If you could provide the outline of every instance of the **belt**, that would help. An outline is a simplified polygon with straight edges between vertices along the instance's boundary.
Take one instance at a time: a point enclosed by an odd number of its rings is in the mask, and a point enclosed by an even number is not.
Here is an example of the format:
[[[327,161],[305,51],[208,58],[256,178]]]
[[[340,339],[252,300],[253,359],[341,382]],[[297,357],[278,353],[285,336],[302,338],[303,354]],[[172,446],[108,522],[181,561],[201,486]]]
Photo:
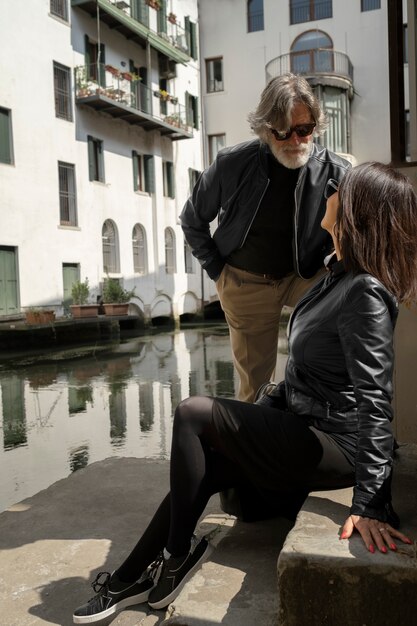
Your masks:
[[[234,266],[230,266],[235,268],[248,273],[255,276],[261,277],[267,280],[272,280],[276,281],[281,280],[285,277],[283,276],[279,276],[274,274],[266,273],[260,273],[241,268]]]
[[[277,274],[261,274],[258,272],[252,272],[249,270],[243,270],[243,271],[248,273],[249,274],[253,274],[253,276],[261,276],[261,277],[266,279],[267,280],[281,280],[285,277],[283,276],[277,276]]]

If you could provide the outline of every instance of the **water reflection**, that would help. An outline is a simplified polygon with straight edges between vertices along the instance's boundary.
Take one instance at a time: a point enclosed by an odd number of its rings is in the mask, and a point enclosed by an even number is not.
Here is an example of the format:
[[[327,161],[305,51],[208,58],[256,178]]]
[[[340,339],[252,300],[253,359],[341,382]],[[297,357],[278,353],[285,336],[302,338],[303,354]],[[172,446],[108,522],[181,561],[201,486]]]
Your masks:
[[[110,456],[125,456],[167,458],[169,454],[173,411],[181,399],[195,394],[218,395],[232,398],[236,391],[227,327],[219,327],[174,332],[140,338],[117,345],[111,352],[90,352],[89,356],[46,364],[39,362],[26,367],[4,368],[0,370],[0,511],[48,486],[72,472]]]

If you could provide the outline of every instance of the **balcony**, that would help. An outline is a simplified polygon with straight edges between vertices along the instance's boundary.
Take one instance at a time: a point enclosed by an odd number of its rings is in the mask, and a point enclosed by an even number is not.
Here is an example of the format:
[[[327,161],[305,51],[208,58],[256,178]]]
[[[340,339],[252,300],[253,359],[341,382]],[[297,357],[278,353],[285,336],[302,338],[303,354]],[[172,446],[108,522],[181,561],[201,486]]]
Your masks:
[[[288,72],[303,75],[314,84],[325,84],[332,85],[351,90],[353,87],[353,66],[348,56],[344,53],[327,48],[315,48],[317,49],[305,50],[284,54],[270,61],[266,66],[266,76],[268,81],[275,77]]]
[[[141,126],[146,131],[158,130],[162,136],[166,136],[172,140],[178,140],[192,138],[193,134],[192,120],[190,120],[185,107],[178,103],[178,99],[164,91],[154,90],[141,83],[138,76],[130,72],[120,71],[109,65],[99,64],[92,64],[75,68],[75,98],[77,104],[89,106],[98,111],[106,113],[115,118],[123,120],[130,124]]]
[[[85,11],[92,17],[96,19],[98,18],[110,28],[119,32],[129,40],[134,42],[143,47],[149,42],[151,46],[162,54],[178,63],[187,63],[190,59],[187,36],[185,30],[177,23],[164,18],[163,28],[158,29],[159,20],[153,14],[149,25],[134,15],[135,9],[132,0],[70,0],[73,8],[77,7]],[[157,10],[151,9],[152,13],[158,14]]]

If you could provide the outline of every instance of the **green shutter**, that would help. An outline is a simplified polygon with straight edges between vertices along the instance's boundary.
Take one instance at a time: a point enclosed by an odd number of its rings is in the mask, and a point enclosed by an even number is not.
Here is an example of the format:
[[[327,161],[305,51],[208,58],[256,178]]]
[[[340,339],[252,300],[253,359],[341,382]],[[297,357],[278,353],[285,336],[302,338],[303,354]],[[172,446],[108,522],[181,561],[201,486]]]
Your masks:
[[[133,176],[133,185],[134,191],[138,191],[138,183],[139,169],[138,156],[137,152],[133,150],[132,153]]]
[[[99,62],[100,60],[99,66],[99,70],[97,74],[99,78],[99,84],[101,87],[105,87],[105,46],[104,44],[100,44],[100,55]]]
[[[199,128],[199,98],[194,96],[192,102],[193,106],[194,126],[194,127],[197,131]]]
[[[136,0],[137,8],[136,6],[137,15],[137,19],[142,23],[147,26],[149,26],[149,7],[146,3],[145,0]]]
[[[105,182],[104,162],[103,141],[99,140],[96,140],[97,142],[98,161],[99,177],[99,181],[101,182]]]
[[[161,6],[158,12],[157,19],[158,29],[158,33],[166,33],[167,31],[167,5],[166,0],[161,0]]]
[[[155,191],[155,172],[154,159],[153,155],[144,155],[144,161],[145,183],[145,192],[152,193]]]
[[[168,197],[173,198],[175,198],[175,188],[174,171],[174,167],[172,162],[167,162],[166,166],[167,182],[167,188],[168,186],[167,193]]]
[[[10,164],[12,164],[13,160],[12,148],[11,133],[11,120],[10,111],[4,108],[0,108],[0,162]]]
[[[94,160],[95,162],[94,153],[94,148],[95,150],[93,137],[89,135],[87,138],[88,144],[88,154],[89,176],[89,180],[91,181],[95,180],[95,173]]]
[[[190,35],[191,47],[190,52],[193,59],[197,60],[198,58],[197,34],[197,27],[196,23],[190,21],[189,28],[190,26]]]

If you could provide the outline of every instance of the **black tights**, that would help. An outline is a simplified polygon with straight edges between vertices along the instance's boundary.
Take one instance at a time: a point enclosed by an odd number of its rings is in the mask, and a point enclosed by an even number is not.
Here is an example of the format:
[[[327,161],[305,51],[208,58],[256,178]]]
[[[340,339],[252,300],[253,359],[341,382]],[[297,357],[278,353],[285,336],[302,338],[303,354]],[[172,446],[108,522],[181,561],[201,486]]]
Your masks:
[[[163,500],[147,528],[130,554],[116,572],[122,581],[131,582],[135,581],[164,547],[175,556],[186,554],[190,547],[190,540],[199,519],[212,495],[237,484],[242,476],[241,469],[227,457],[227,452],[213,425],[212,419],[213,399],[206,397],[193,397],[181,402],[175,411],[170,464],[170,492]]]

